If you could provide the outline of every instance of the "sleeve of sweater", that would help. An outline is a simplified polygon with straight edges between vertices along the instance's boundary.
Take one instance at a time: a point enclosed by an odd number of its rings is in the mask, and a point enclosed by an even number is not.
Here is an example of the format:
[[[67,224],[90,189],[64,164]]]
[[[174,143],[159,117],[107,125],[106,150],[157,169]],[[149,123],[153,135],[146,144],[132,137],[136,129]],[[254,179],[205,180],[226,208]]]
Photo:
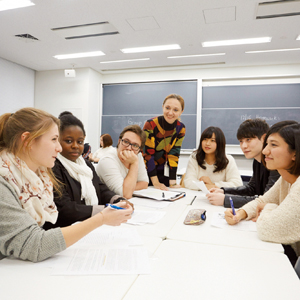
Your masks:
[[[169,178],[172,180],[176,179],[178,163],[179,161],[181,147],[185,136],[185,127],[183,123],[179,122],[178,121],[179,125],[178,124],[176,128],[177,137],[172,145],[170,145],[171,148],[168,154],[168,161],[170,169],[169,170]]]
[[[300,241],[300,179],[299,182],[294,183],[290,189],[290,191],[282,202],[278,205],[274,203],[270,203],[266,204],[259,217],[257,221],[257,230],[259,238],[264,241],[271,242],[286,244],[291,244]],[[267,194],[268,200],[272,200],[269,198],[276,195],[274,194]],[[273,189],[272,187],[270,191]]]
[[[193,181],[197,181],[199,180],[198,171],[200,168],[200,166],[198,164],[196,159],[195,159],[193,154],[191,154],[187,165],[186,172],[184,180],[185,189],[186,188],[194,190],[199,190],[197,186],[193,183]]]
[[[124,178],[121,173],[120,167],[117,161],[113,158],[109,156],[105,157],[103,157],[98,163],[96,167],[96,172],[100,178],[100,179],[110,190],[119,195],[123,196],[123,186]]]
[[[46,231],[38,226],[38,225],[34,220],[21,206],[15,193],[7,183],[1,178],[0,185],[0,259],[6,256],[13,256],[20,259],[35,262],[41,261],[66,249],[65,241],[60,228],[53,229]]]
[[[146,171],[145,163],[143,157],[141,153],[139,153],[138,156],[138,165],[139,163],[138,170],[138,176],[137,181],[140,182],[145,182],[149,183],[149,178],[147,174],[147,169]]]
[[[231,155],[227,155],[229,162],[225,170],[225,181],[223,181],[215,182],[215,185],[219,187],[237,187],[243,185],[243,183],[238,169],[236,163],[234,159]]]
[[[155,125],[153,121],[154,120],[147,120],[144,125],[143,129],[146,135],[146,138],[144,150],[144,158],[148,174],[150,177],[157,176],[157,174],[155,162],[154,158],[155,150],[155,139],[156,139],[154,131]]]

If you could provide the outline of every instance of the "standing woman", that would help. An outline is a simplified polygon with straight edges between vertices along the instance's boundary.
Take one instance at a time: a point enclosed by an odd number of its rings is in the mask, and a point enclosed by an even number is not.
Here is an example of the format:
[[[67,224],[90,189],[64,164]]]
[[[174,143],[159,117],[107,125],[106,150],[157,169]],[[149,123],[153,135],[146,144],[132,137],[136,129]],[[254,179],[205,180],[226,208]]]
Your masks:
[[[100,148],[94,153],[89,155],[89,160],[93,162],[98,162],[100,159],[101,158],[105,156],[109,153],[111,153],[115,148],[111,145],[113,145],[113,141],[110,135],[108,134],[104,134],[100,136]]]
[[[57,183],[50,171],[61,148],[58,139],[58,130],[59,120],[46,112],[32,108],[23,108],[13,114],[7,113],[0,116],[0,259],[10,256],[35,262],[43,260],[67,248],[96,228],[104,224],[109,225],[119,225],[129,219],[132,211],[131,207],[125,203],[120,204],[128,209],[120,210],[115,210],[108,208],[79,224],[64,228],[57,228],[46,231],[42,228],[45,222],[56,223],[58,213],[53,198],[53,185],[57,187]]]
[[[207,128],[203,131],[197,151],[193,152],[190,156],[184,180],[185,187],[193,190],[198,189],[197,185],[192,181],[203,181],[208,189],[219,187],[237,187],[243,184],[236,164],[234,158],[230,155],[226,155],[225,150],[226,141],[224,134],[220,128],[211,126]]]
[[[264,241],[284,244],[285,252],[294,266],[296,259],[300,254],[300,157],[300,124],[283,126],[284,122],[280,122],[273,125],[268,132],[265,139],[262,154],[262,161],[269,170],[277,170],[281,176],[272,187],[263,195],[248,203],[238,210],[234,216],[231,209],[225,210],[225,219],[231,226],[244,219],[251,220],[256,220],[258,237]]]
[[[170,94],[165,99],[163,103],[163,115],[146,121],[144,128],[146,135],[146,141],[144,151],[144,157],[150,182],[155,188],[163,190],[168,190],[168,187],[180,187],[176,182],[177,170],[180,153],[180,151],[185,134],[185,125],[180,121],[180,117],[184,109],[184,99],[180,96],[176,94]]]
[[[46,223],[44,227],[46,229],[53,227],[61,227],[68,226],[78,221],[82,221],[96,214],[101,211],[106,203],[115,203],[126,199],[108,189],[106,185],[101,182],[92,164],[81,156],[84,148],[85,132],[84,127],[81,121],[71,113],[66,111],[60,114],[59,118],[60,122],[59,137],[59,141],[62,147],[62,151],[57,155],[57,159],[53,168],[53,172],[56,178],[62,185],[61,193],[57,192],[54,193],[54,199],[59,213],[57,221],[55,224]]]

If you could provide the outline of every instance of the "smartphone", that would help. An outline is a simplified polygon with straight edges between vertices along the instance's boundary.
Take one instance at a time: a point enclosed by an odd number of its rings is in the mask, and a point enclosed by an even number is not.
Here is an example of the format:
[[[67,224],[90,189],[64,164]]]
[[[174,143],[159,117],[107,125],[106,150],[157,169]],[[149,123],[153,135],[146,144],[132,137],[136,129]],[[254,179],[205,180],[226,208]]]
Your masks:
[[[188,213],[184,221],[184,224],[187,225],[199,225],[204,223],[206,219],[206,210],[202,209],[191,209]]]

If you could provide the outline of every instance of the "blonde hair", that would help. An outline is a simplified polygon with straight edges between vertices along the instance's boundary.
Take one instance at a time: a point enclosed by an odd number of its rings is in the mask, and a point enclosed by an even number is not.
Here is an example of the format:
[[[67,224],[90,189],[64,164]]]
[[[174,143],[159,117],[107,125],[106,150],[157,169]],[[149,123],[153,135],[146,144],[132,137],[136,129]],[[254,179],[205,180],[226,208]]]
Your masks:
[[[182,111],[184,111],[184,108],[185,104],[184,100],[180,95],[176,94],[171,94],[169,95],[164,99],[163,104],[164,105],[167,100],[170,99],[174,98],[175,99],[179,101],[181,105]]]
[[[39,138],[49,130],[55,123],[59,128],[59,120],[55,117],[48,113],[42,110],[34,108],[23,108],[12,114],[6,113],[0,116],[0,152],[5,150],[10,153],[12,153],[17,156],[23,148],[28,153],[33,141]],[[48,174],[52,180],[53,184],[56,189],[58,188],[58,183],[53,174],[51,169],[48,167]],[[21,137],[24,132],[28,132],[30,133],[22,142]]]

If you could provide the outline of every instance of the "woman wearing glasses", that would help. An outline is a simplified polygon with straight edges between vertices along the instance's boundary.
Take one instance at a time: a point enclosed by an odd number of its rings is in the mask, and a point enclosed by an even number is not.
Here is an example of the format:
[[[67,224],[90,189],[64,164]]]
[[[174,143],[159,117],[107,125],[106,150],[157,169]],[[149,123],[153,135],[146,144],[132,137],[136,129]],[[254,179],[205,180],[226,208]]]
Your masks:
[[[96,168],[96,171],[99,176],[101,181],[105,183],[112,191],[128,199],[131,198],[134,191],[144,189],[148,187],[148,177],[142,155],[140,152],[145,142],[145,134],[138,125],[129,125],[123,129],[120,135],[116,151],[110,153],[105,157],[100,160]]]
[[[54,192],[54,200],[59,212],[58,218],[56,224],[46,223],[44,226],[45,229],[68,226],[78,221],[82,221],[96,214],[104,209],[104,205],[108,203],[116,203],[126,199],[108,189],[106,185],[102,183],[97,175],[93,166],[90,162],[82,157],[82,153],[84,148],[85,132],[82,122],[70,112],[64,112],[59,115],[60,125],[59,141],[62,147],[62,152],[57,155],[57,159],[53,168],[53,172],[58,181],[62,183],[61,192]]]

